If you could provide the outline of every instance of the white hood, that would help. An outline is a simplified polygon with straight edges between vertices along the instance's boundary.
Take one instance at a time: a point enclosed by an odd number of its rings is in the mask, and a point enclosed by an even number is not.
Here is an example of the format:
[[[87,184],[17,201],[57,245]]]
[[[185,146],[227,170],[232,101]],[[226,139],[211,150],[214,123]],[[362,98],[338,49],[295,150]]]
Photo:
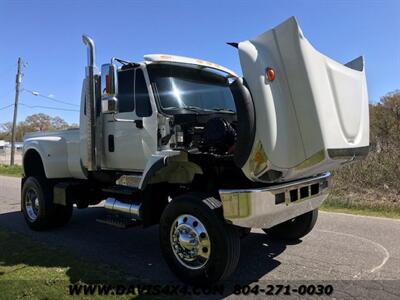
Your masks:
[[[311,175],[336,168],[344,162],[365,156],[368,151],[369,141],[369,122],[368,99],[363,57],[360,57],[344,65],[337,62],[318,52],[305,38],[294,16],[276,27],[254,38],[238,44],[240,59],[243,75],[252,95],[256,114],[256,132],[252,152],[243,170],[249,178],[260,181],[287,180]],[[276,76],[273,81],[268,81],[266,74],[266,67],[273,68]],[[279,171],[271,174],[271,170]]]

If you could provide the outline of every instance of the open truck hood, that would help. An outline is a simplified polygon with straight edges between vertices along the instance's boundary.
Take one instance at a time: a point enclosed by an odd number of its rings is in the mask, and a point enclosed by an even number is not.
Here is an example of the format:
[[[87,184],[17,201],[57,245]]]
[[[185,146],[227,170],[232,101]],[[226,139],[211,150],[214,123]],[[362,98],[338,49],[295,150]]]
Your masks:
[[[360,57],[344,65],[337,62],[318,52],[305,38],[294,16],[276,27],[250,40],[240,42],[238,46],[241,65],[244,79],[252,95],[256,117],[255,136],[251,153],[242,169],[246,175],[253,180],[266,182],[288,180],[312,175],[336,168],[342,164],[367,155],[369,144],[369,119],[367,90],[363,58]],[[269,82],[266,76],[266,68],[272,68],[275,72],[275,79]]]

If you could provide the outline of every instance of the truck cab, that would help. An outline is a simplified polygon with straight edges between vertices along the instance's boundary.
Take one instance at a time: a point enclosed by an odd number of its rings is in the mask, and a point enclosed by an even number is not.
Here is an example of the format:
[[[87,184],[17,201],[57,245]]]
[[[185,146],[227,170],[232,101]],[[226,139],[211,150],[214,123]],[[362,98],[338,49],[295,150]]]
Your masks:
[[[318,52],[305,38],[295,18],[290,19],[253,39],[229,44],[237,48],[243,73],[242,77],[222,66],[199,59],[163,54],[146,55],[142,63],[113,58],[98,70],[95,61],[95,45],[90,37],[82,36],[88,51],[88,60],[82,91],[79,129],[30,134],[24,140],[24,177],[22,181],[21,208],[27,223],[33,230],[42,230],[66,224],[71,217],[74,206],[81,209],[104,201],[105,213],[100,222],[119,227],[159,225],[161,250],[169,266],[180,279],[191,284],[211,284],[225,279],[236,268],[240,250],[240,238],[246,236],[252,228],[262,228],[271,238],[297,240],[311,231],[317,219],[319,207],[328,195],[330,171],[363,158],[368,152],[369,138],[368,100],[363,57],[343,65]]]
[[[223,155],[227,153],[227,149],[215,149],[202,138],[207,120],[218,118],[229,120],[231,123],[236,121],[235,103],[230,87],[230,81],[239,78],[232,71],[215,65],[211,68],[205,65],[199,65],[201,61],[190,58],[167,55],[147,55],[144,62],[138,63],[122,62],[120,67],[107,64],[103,66],[102,90],[103,108],[99,102],[98,110],[103,109],[97,118],[102,125],[101,133],[104,137],[101,146],[104,150],[98,164],[100,169],[119,170],[137,172],[143,172],[152,155],[162,151],[179,150],[201,151]],[[117,72],[115,76],[118,88],[118,98],[111,96],[107,90],[106,78],[110,67]],[[81,153],[85,155],[85,126],[87,119],[85,112],[85,101],[82,101],[81,125],[82,145]],[[231,136],[231,144],[223,147],[233,146],[235,137]],[[116,111],[108,111],[109,107],[119,107]],[[88,163],[84,156],[83,162]]]

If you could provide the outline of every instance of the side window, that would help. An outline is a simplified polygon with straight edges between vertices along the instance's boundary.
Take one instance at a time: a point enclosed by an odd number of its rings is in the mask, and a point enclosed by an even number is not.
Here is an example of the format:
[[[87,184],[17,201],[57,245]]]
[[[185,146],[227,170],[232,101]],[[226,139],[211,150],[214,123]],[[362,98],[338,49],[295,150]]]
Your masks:
[[[129,70],[122,70],[118,72],[118,102],[119,112],[132,112],[134,109],[134,75],[135,71],[131,69]]]
[[[141,69],[137,69],[136,71],[135,92],[136,112],[137,116],[142,117],[147,117],[151,115],[152,114],[152,110],[151,106],[150,99],[143,71]]]

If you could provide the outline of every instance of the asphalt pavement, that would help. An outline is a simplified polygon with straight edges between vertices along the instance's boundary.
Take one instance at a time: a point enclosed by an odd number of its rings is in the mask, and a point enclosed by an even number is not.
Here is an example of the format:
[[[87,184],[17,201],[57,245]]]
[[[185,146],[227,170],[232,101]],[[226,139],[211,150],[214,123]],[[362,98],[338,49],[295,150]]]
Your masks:
[[[335,284],[344,290],[348,287],[362,285],[373,292],[386,293],[384,298],[388,299],[400,297],[400,220],[333,213],[320,212],[318,221],[313,231],[298,243],[292,244],[270,241],[261,230],[253,230],[249,236],[242,240],[239,267],[227,283],[232,285],[236,283],[253,285],[260,284],[291,282],[319,282]],[[120,229],[96,222],[96,218],[104,214],[103,207],[94,207],[81,210],[75,209],[71,222],[65,227],[44,232],[33,232],[26,225],[20,212],[20,179],[16,178],[0,176],[0,226],[30,237],[32,239],[51,246],[66,249],[73,254],[94,263],[99,262],[121,270],[131,279],[151,283],[168,283],[177,281],[162,258],[159,248],[158,227],[154,226],[146,229],[139,227]],[[78,279],[80,275],[69,269],[70,280]],[[235,297],[233,293],[227,292],[223,297]]]

